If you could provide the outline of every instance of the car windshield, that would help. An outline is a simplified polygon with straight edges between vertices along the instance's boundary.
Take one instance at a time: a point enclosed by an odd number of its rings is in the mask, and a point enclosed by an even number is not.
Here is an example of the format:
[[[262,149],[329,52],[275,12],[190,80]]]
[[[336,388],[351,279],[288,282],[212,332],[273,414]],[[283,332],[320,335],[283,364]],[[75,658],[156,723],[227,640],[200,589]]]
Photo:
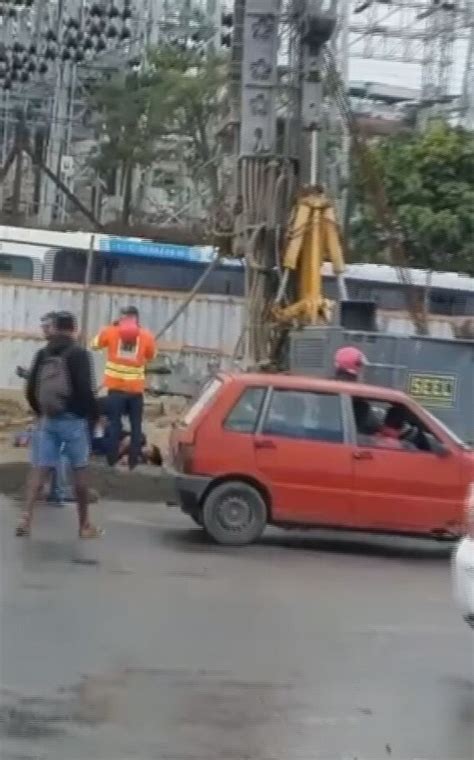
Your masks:
[[[457,446],[465,450],[472,450],[472,445],[466,442],[461,440],[447,425],[436,416],[430,412],[425,408],[424,411],[432,421],[436,423],[449,437]]]
[[[192,404],[187,411],[183,419],[184,425],[190,425],[214,397],[222,385],[222,380],[218,378],[212,378],[204,387],[200,395]]]

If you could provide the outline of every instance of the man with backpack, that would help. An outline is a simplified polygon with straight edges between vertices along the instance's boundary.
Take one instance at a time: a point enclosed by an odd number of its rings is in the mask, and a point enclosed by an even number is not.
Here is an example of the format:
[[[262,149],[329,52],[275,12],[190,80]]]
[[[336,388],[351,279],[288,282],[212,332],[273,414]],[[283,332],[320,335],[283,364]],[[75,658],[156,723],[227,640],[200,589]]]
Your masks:
[[[63,506],[65,502],[76,501],[69,482],[68,473],[68,464],[63,452],[61,451],[58,463],[52,473],[50,483],[47,492],[47,501],[52,504],[59,506]],[[55,312],[49,312],[41,317],[40,324],[42,333],[44,338],[47,343],[53,337],[55,328]],[[35,466],[37,443],[37,425],[35,425],[31,435],[31,455],[32,465]],[[27,381],[31,370],[17,365],[16,372],[17,376]]]
[[[129,468],[134,469],[140,461],[142,442],[142,424],[143,414],[146,364],[154,358],[156,351],[155,339],[151,332],[140,326],[139,313],[135,307],[131,306],[122,310],[119,320],[103,328],[92,342],[91,347],[96,350],[107,350],[107,356],[103,384],[108,390],[109,441],[107,459],[111,466],[115,465],[120,457],[120,447],[122,427],[122,416],[128,416],[130,425],[130,443],[128,455]]]
[[[86,479],[86,473],[89,457],[89,434],[88,421],[98,419],[98,410],[91,364],[89,353],[75,341],[76,323],[74,316],[68,312],[59,312],[54,315],[54,333],[50,338],[47,345],[36,354],[28,377],[26,393],[27,399],[33,411],[39,418],[32,475],[28,487],[26,507],[17,529],[17,536],[29,536],[35,503],[41,495],[50,475],[50,471],[56,467],[62,450],[70,465],[78,508],[79,536],[84,539],[95,538],[102,532],[90,522],[88,513],[89,497]]]

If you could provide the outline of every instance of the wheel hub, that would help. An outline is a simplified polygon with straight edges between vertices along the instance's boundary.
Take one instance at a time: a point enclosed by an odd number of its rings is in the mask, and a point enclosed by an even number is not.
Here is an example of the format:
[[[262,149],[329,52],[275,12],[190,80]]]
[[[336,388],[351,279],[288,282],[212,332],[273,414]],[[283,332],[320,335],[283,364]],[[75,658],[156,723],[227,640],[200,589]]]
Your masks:
[[[228,530],[239,531],[247,527],[251,520],[251,511],[245,500],[236,496],[230,496],[220,504],[218,511],[218,518],[223,528]]]

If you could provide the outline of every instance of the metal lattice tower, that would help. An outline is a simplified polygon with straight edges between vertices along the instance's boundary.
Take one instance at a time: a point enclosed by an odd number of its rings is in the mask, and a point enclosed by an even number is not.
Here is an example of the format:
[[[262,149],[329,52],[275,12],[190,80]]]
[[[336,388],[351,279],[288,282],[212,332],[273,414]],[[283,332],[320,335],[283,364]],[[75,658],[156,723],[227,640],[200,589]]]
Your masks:
[[[461,122],[466,129],[474,131],[474,2],[471,0],[469,11],[470,34],[469,39],[463,81],[463,86],[461,96],[460,108]]]
[[[61,172],[62,159],[71,156],[71,148],[79,133],[83,139],[86,129],[81,120],[86,108],[87,99],[85,89],[91,80],[102,78],[106,72],[122,70],[127,66],[141,63],[149,46],[156,44],[164,12],[162,0],[25,0],[21,2],[0,3],[0,165],[4,162],[14,142],[16,125],[21,114],[32,136],[43,134],[45,163],[52,172]],[[46,226],[50,224],[54,213],[64,220],[65,200],[57,191],[51,180],[43,179],[39,199],[39,221]],[[66,183],[73,189],[74,175]]]
[[[386,2],[379,0],[357,0],[351,5],[347,54],[350,58],[360,58],[419,65],[421,69],[421,99],[427,104],[443,103],[455,94],[453,90],[453,66],[457,53],[455,46],[459,41],[469,37],[469,14],[465,0],[393,0]]]

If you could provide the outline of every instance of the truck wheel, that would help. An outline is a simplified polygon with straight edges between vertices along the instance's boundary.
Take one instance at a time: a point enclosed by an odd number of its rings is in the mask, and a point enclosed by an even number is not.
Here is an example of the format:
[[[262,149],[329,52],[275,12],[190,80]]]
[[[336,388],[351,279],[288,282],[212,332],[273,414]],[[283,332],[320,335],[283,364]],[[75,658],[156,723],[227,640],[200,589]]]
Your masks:
[[[262,533],[265,527],[267,519],[267,510],[264,500],[255,488],[243,482],[235,481],[229,481],[216,486],[208,495],[205,500],[202,512],[204,528],[211,538],[218,543],[225,545],[242,546],[256,541]]]

